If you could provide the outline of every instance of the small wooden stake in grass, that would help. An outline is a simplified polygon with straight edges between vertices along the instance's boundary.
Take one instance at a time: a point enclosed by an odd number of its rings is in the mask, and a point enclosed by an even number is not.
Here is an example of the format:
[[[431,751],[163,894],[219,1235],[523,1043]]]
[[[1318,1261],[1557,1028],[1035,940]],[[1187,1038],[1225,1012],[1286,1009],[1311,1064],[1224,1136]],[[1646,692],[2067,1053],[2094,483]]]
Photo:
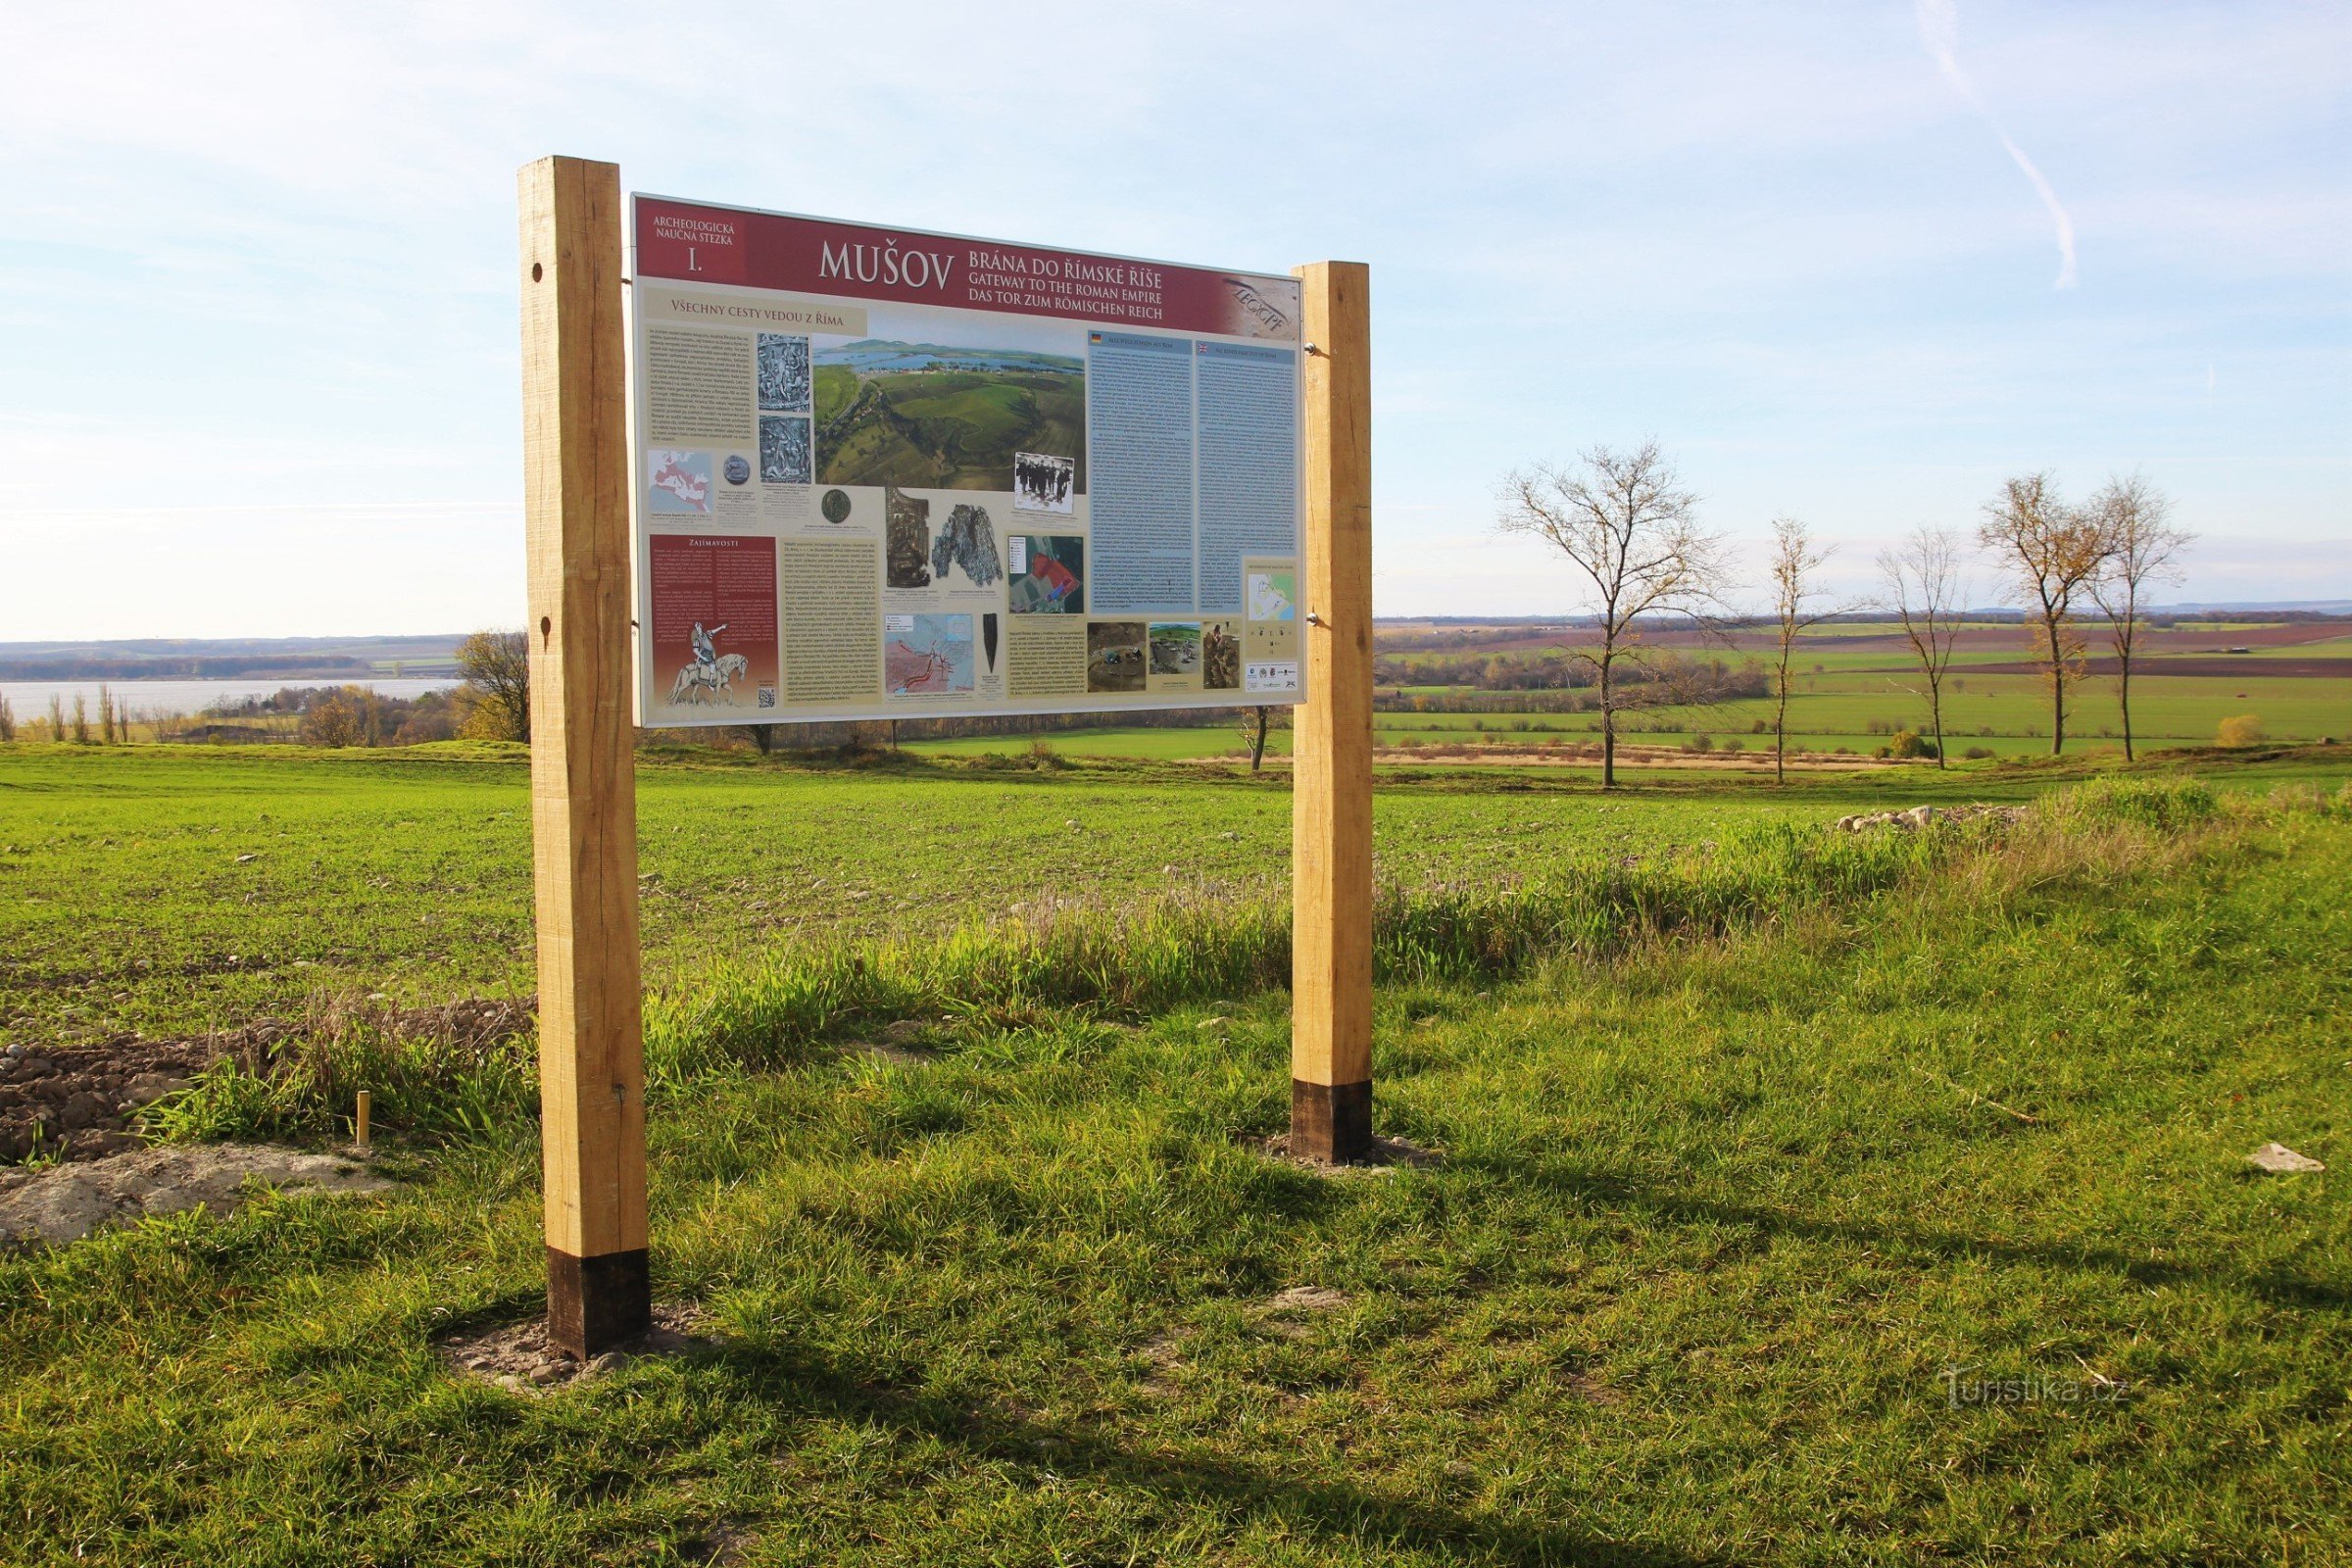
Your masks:
[[[1360,1159],[1371,1152],[1372,916],[1372,646],[1368,269],[1363,264],[1329,262],[1298,268],[1303,293],[1305,472],[1301,573],[1306,699],[1294,715],[1294,1089],[1290,1152],[1294,1156],[1340,1164]]]
[[[360,1090],[356,1097],[355,1125],[355,1146],[364,1152],[368,1150],[370,1143],[371,1091]]]
[[[590,1357],[650,1329],[632,714],[629,688],[630,611],[619,176],[614,165],[553,157],[519,172],[526,528],[530,610],[531,749],[549,1339],[578,1357]]]

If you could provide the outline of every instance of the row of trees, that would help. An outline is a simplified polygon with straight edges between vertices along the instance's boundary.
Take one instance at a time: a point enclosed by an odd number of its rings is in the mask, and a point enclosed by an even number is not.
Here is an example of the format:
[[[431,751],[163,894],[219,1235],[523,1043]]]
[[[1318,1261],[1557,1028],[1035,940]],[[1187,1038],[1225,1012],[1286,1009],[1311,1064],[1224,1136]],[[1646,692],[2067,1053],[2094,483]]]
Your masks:
[[[109,686],[102,684],[99,689],[95,719],[83,694],[74,693],[70,713],[63,698],[54,694],[49,699],[45,719],[37,716],[22,721],[30,730],[29,738],[60,742],[70,739],[79,745],[117,745],[128,742],[133,718],[128,709],[117,700]],[[6,695],[0,695],[0,743],[14,742],[19,737],[20,719]]]
[[[1531,536],[1557,549],[1578,572],[1594,624],[1594,642],[1569,654],[1591,669],[1602,718],[1603,788],[1613,787],[1617,716],[1629,673],[1657,667],[1660,654],[1643,637],[1649,627],[1681,621],[1720,627],[1739,616],[1731,554],[1722,536],[1700,525],[1696,500],[1654,441],[1627,452],[1596,446],[1572,465],[1545,465],[1514,472],[1503,483],[1497,524],[1504,533]],[[2086,605],[2103,619],[2118,666],[2126,758],[2132,756],[2130,681],[2150,588],[2176,577],[2189,535],[2171,524],[2168,500],[2139,476],[2117,477],[2081,506],[2066,503],[2048,472],[2010,478],[1986,506],[1973,540],[2006,589],[2024,604],[2052,704],[2051,750],[2065,746],[2069,688],[2084,674]],[[1821,591],[1820,577],[1834,553],[1799,518],[1776,518],[1767,565],[1776,775],[1785,777],[1788,702],[1798,641],[1809,628],[1839,615],[1870,609],[1894,615],[1919,665],[1939,767],[1945,747],[1941,697],[1970,600],[1970,541],[1950,528],[1922,527],[1877,557],[1878,593],[1859,602],[1839,603]]]
[[[416,699],[393,699],[355,685],[321,692],[304,707],[302,734],[306,743],[325,747],[399,745],[455,738],[528,741],[530,733],[528,637],[520,630],[475,632],[459,647],[454,657],[464,682],[451,693],[428,693]]]
[[[1595,683],[1595,670],[1572,653],[1555,648],[1532,651],[1396,655],[1383,651],[1374,660],[1374,684],[1396,687],[1427,685],[1452,687],[1491,693],[1558,693],[1591,689]],[[1656,662],[1624,671],[1626,682],[1649,682],[1660,689],[1653,706],[1728,701],[1761,694],[1761,666],[1750,660],[1736,667],[1719,659],[1680,659],[1661,654]],[[1562,626],[1558,632],[1572,635],[1577,627]],[[1568,711],[1582,705],[1567,704]]]

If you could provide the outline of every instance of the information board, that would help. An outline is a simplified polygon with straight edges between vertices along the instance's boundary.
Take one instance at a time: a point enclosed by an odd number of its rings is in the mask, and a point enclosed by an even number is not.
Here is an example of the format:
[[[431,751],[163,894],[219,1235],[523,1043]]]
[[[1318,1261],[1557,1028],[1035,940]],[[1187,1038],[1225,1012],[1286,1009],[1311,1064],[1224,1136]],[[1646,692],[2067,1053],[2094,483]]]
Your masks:
[[[638,723],[659,726],[1295,704],[1304,699],[1298,580],[1302,471],[1300,298],[1297,280],[638,196],[631,198],[630,397]]]

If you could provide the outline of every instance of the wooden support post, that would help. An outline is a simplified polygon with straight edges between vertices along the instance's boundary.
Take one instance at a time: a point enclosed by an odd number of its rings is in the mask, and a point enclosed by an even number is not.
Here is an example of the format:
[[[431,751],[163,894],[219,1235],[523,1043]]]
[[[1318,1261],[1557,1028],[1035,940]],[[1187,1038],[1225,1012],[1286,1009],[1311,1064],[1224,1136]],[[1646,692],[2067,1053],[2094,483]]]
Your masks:
[[[1303,292],[1305,481],[1300,593],[1305,611],[1306,702],[1296,710],[1294,748],[1294,984],[1292,1154],[1337,1164],[1360,1159],[1371,1151],[1372,927],[1372,648],[1368,269],[1363,264],[1327,262],[1296,269]]]
[[[530,613],[531,748],[549,1338],[583,1359],[650,1328],[632,716],[620,189],[616,165],[549,157],[519,172],[525,490]]]

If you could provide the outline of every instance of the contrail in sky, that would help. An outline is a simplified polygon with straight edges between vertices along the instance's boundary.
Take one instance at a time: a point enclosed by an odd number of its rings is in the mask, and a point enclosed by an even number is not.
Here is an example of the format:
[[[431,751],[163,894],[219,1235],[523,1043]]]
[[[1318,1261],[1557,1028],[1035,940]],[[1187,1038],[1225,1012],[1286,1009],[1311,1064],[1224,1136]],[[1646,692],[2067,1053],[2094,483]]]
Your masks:
[[[2064,289],[2076,283],[2076,250],[2073,223],[2046,178],[1999,123],[1957,60],[1958,29],[1955,0],[1916,0],[1917,23],[1924,41],[1944,74],[1965,101],[1981,115],[2034,188],[2053,220],[2061,264],[2054,287]]]

